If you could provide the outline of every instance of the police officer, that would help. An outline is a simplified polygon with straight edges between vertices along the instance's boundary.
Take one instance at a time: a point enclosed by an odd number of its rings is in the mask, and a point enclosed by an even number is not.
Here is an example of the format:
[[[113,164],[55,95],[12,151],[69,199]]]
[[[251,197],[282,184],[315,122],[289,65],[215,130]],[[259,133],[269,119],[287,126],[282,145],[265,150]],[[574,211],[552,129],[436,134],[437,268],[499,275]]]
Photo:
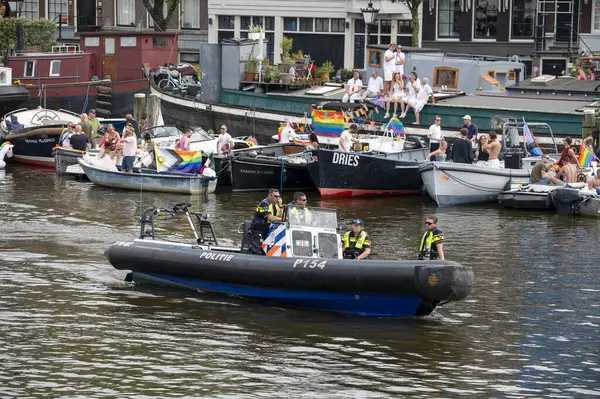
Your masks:
[[[249,236],[249,249],[252,254],[264,254],[261,247],[261,241],[266,238],[270,224],[276,221],[281,221],[282,211],[282,206],[281,197],[278,189],[273,188],[269,190],[268,196],[259,203],[257,207],[250,227]]]
[[[371,259],[370,255],[371,253],[371,245],[368,234],[362,229],[363,221],[359,219],[352,220],[352,231],[346,232],[343,237],[342,241],[344,252],[344,259]]]
[[[432,260],[437,259],[444,260],[445,258],[443,248],[444,234],[437,227],[438,220],[436,216],[430,216],[425,221],[426,231],[423,236],[420,245],[418,259],[423,260]]]
[[[294,221],[298,222],[303,225],[310,225],[312,220],[311,211],[305,207],[307,203],[307,197],[305,193],[301,192],[295,192],[294,194],[293,201],[287,205],[288,209],[288,220]]]

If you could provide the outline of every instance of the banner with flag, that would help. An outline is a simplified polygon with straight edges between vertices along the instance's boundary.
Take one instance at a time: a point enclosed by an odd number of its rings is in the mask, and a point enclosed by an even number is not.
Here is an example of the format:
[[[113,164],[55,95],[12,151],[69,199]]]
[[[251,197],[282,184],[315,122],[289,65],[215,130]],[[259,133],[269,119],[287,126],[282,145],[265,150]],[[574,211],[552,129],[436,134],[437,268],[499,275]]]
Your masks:
[[[528,150],[532,156],[541,156],[543,155],[541,150],[538,145],[533,134],[526,123],[527,122],[524,122],[523,129],[523,131]]]
[[[392,118],[386,126],[385,129],[386,132],[391,131],[394,139],[399,140],[405,136],[405,130],[402,122],[397,118]]]
[[[584,145],[580,145],[580,152],[578,160],[581,167],[586,168],[590,167],[592,162],[593,161],[595,157],[591,151],[585,146]]]
[[[333,137],[339,137],[344,130],[345,126],[345,120],[344,113],[340,111],[313,110],[312,115],[314,131],[318,136]]]
[[[159,172],[197,173],[201,174],[207,166],[209,168],[212,163],[212,154],[206,154],[201,151],[183,151],[161,147],[154,147],[157,170]]]
[[[373,104],[378,107],[384,109],[386,108],[386,104],[385,97],[383,96],[379,96],[373,99],[369,100],[368,101],[372,104]]]

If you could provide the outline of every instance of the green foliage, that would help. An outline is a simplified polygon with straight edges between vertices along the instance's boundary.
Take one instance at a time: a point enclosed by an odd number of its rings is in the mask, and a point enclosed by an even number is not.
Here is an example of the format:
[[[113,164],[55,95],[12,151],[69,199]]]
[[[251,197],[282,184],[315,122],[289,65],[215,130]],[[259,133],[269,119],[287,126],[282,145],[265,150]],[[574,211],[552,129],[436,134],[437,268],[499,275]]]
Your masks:
[[[283,36],[280,45],[282,52],[285,55],[289,55],[290,52],[293,46],[293,39],[288,37]]]
[[[53,39],[57,28],[54,22],[42,19],[40,20],[31,20],[23,18],[6,18],[0,20],[0,51],[6,51],[11,45],[15,45],[17,40],[16,31],[16,25],[21,22],[23,29],[23,44],[25,49],[32,47],[39,47],[41,51],[51,51],[51,47],[55,44]]]
[[[258,64],[259,62],[258,58],[254,57],[249,57],[246,64],[246,70],[249,71],[256,72],[258,68]]]
[[[412,47],[418,47],[418,39],[420,26],[420,22],[418,14],[419,7],[423,2],[423,0],[389,0],[393,3],[397,2],[403,4],[408,8],[411,13],[412,23]]]
[[[327,61],[319,68],[317,69],[321,71],[321,74],[330,74],[335,71],[334,66],[331,62],[332,61]]]

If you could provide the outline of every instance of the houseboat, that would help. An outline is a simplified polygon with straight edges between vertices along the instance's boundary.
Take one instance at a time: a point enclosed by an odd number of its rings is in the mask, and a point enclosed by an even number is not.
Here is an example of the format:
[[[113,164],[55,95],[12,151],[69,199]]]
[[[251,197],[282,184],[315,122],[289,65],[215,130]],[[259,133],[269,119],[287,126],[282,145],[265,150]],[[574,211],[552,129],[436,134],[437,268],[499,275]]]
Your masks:
[[[54,46],[51,52],[35,53],[18,52],[8,57],[8,63],[13,72],[13,80],[18,80],[30,92],[31,100],[23,105],[29,108],[40,106],[51,109],[66,109],[76,112],[82,112],[95,107],[99,116],[110,117],[113,113],[122,116],[133,111],[133,93],[148,93],[148,80],[143,71],[142,65],[146,64],[150,67],[171,63],[176,63],[178,51],[175,33],[159,32],[80,32],[80,43],[75,45]]]

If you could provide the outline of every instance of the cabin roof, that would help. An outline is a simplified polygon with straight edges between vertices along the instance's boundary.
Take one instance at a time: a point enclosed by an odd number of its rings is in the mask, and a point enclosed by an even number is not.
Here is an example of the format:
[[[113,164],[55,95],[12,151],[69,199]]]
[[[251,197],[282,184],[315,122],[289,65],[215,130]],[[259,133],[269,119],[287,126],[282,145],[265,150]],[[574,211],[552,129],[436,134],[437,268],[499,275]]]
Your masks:
[[[446,53],[446,51],[441,49],[424,48],[407,46],[401,46],[401,48],[402,52],[407,53]],[[369,49],[373,49],[382,50],[384,51],[388,49],[389,45],[381,45],[377,44],[379,45],[367,45],[368,50]]]
[[[508,110],[518,112],[533,110],[537,112],[560,114],[568,114],[579,113],[579,110],[589,105],[593,101],[589,100],[573,99],[560,99],[537,97],[522,98],[522,97],[486,95],[463,95],[439,100],[435,103],[450,106],[473,108],[481,108],[493,110]]]
[[[596,95],[600,95],[600,81],[578,80],[570,76],[558,77],[550,75],[542,75],[538,77],[525,80],[516,85],[507,86],[507,90],[546,91],[554,91],[580,93],[591,93]]]
[[[90,37],[107,36],[124,36],[128,37],[135,36],[174,36],[177,34],[174,32],[167,32],[145,31],[101,31],[97,32],[80,32],[79,35],[81,37],[85,37],[92,36]]]

